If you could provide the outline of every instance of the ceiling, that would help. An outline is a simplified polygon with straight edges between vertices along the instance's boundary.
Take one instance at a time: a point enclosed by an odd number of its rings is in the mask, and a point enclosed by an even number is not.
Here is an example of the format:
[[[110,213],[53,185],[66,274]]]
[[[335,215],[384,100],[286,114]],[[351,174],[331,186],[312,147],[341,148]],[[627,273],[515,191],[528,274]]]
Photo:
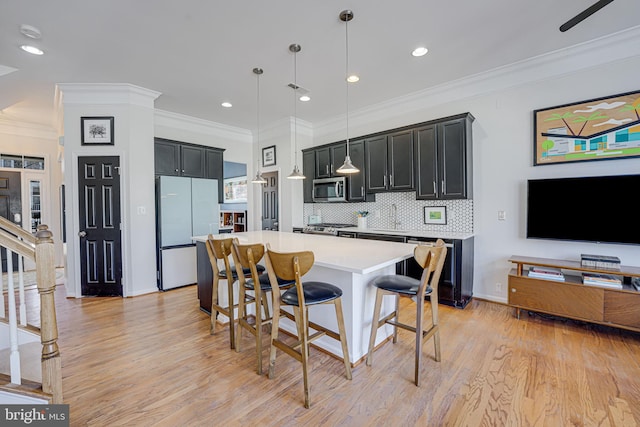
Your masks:
[[[345,24],[337,18],[343,9],[352,9],[355,16],[348,26],[350,70],[359,74],[362,80],[349,86],[349,111],[355,110],[538,55],[574,45],[639,25],[640,0],[617,0],[563,34],[558,26],[592,4],[596,0],[407,0],[396,2],[385,0],[349,0],[341,2],[312,0],[159,1],[143,0],[0,0],[0,109],[6,118],[39,124],[52,125],[55,83],[128,83],[161,92],[156,108],[251,130],[257,127],[256,76],[251,72],[255,66],[265,69],[261,79],[260,121],[262,126],[293,114],[293,91],[286,86],[293,81],[293,55],[287,48],[293,42],[303,46],[297,58],[297,84],[308,90],[312,101],[295,104],[298,118],[314,123],[346,114],[345,51]],[[42,56],[28,55],[18,47],[30,40],[19,32],[21,23],[39,28],[43,38],[32,42],[47,52]],[[409,53],[418,45],[428,46],[429,53],[419,59]],[[221,108],[222,101],[232,101],[233,108]],[[1,76],[8,66],[17,70]]]

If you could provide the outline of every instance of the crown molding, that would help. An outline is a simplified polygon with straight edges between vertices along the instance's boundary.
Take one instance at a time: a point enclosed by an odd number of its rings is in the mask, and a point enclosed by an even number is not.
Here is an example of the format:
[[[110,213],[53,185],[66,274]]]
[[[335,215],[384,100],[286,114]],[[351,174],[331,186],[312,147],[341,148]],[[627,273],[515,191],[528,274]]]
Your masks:
[[[0,113],[0,134],[13,135],[24,137],[28,137],[52,140],[56,142],[58,139],[58,135],[54,128],[48,126],[26,122],[17,121],[8,117],[6,117]]]
[[[162,93],[134,85],[123,83],[60,83],[56,85],[56,98],[60,97],[60,100],[63,105],[75,104],[92,105],[105,105],[109,104],[114,105],[120,104],[131,105],[135,105],[148,108],[154,108],[154,101]]]
[[[253,139],[251,131],[244,129],[181,114],[155,109],[155,127],[162,126],[209,135],[227,140],[245,143],[252,143]]]
[[[453,81],[438,85],[403,96],[355,110],[350,113],[350,120],[354,128],[376,122],[381,119],[388,119],[405,115],[411,112],[507,89],[518,86],[557,77],[640,56],[640,25],[632,28],[586,42],[540,55]],[[337,116],[315,123],[314,130],[316,137],[326,137],[341,131],[344,127],[344,116]]]

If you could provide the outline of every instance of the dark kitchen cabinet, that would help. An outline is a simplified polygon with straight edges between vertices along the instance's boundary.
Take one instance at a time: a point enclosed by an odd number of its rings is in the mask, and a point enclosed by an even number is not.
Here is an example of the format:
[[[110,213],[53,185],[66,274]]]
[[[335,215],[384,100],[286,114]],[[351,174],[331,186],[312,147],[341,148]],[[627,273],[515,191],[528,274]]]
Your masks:
[[[365,140],[359,140],[361,141],[349,142],[349,154],[353,165],[360,170],[359,172],[347,175],[347,195],[348,201],[355,202],[360,202],[365,201],[370,202],[375,201],[375,194],[365,192]]]
[[[466,199],[472,197],[472,126],[473,116],[467,113],[461,116],[430,124],[414,129],[415,136],[416,182],[416,199]]]
[[[216,179],[218,182],[218,195],[219,203],[224,203],[224,180],[223,169],[224,165],[223,156],[223,150],[212,148],[205,148],[205,178],[212,179]]]
[[[180,160],[180,145],[172,141],[163,140],[156,138],[154,146],[154,151],[155,175],[175,176],[179,176],[181,167]]]
[[[338,143],[316,149],[315,152],[315,178],[327,178],[339,175],[336,171],[343,164],[346,154],[346,143]]]
[[[413,131],[409,129],[385,135],[377,136],[366,140],[366,192],[371,193],[389,191],[405,191],[414,190]]]
[[[192,145],[188,145],[174,141],[156,138],[154,148],[155,175],[162,175],[181,176],[203,178],[205,175],[205,162],[204,147]]]
[[[219,202],[223,203],[223,149],[208,147],[159,138],[155,138],[154,142],[154,153],[155,175],[172,176],[179,176],[199,178],[218,179],[218,186]]]
[[[307,151],[303,151],[302,157],[302,161],[303,173],[306,177],[303,181],[303,203],[313,203],[313,179],[315,175],[315,158],[316,154],[315,150],[309,150]]]

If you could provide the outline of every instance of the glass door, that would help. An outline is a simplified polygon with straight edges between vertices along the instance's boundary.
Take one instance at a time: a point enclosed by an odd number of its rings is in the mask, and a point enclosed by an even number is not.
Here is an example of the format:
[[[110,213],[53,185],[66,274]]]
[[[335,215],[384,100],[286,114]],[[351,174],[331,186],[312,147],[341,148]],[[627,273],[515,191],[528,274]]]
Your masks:
[[[34,233],[37,231],[37,227],[41,224],[41,181],[33,179],[29,181],[29,194],[30,216],[30,220],[31,232]]]

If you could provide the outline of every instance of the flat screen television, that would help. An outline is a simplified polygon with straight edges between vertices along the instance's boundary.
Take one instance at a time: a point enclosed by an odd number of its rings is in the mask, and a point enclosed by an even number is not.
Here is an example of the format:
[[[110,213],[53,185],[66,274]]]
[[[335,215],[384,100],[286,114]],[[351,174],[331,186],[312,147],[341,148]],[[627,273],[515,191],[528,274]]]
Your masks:
[[[527,238],[565,240],[629,244],[640,244],[640,215],[636,208],[640,191],[640,175],[620,175],[616,176],[602,176],[528,180],[526,231]]]

